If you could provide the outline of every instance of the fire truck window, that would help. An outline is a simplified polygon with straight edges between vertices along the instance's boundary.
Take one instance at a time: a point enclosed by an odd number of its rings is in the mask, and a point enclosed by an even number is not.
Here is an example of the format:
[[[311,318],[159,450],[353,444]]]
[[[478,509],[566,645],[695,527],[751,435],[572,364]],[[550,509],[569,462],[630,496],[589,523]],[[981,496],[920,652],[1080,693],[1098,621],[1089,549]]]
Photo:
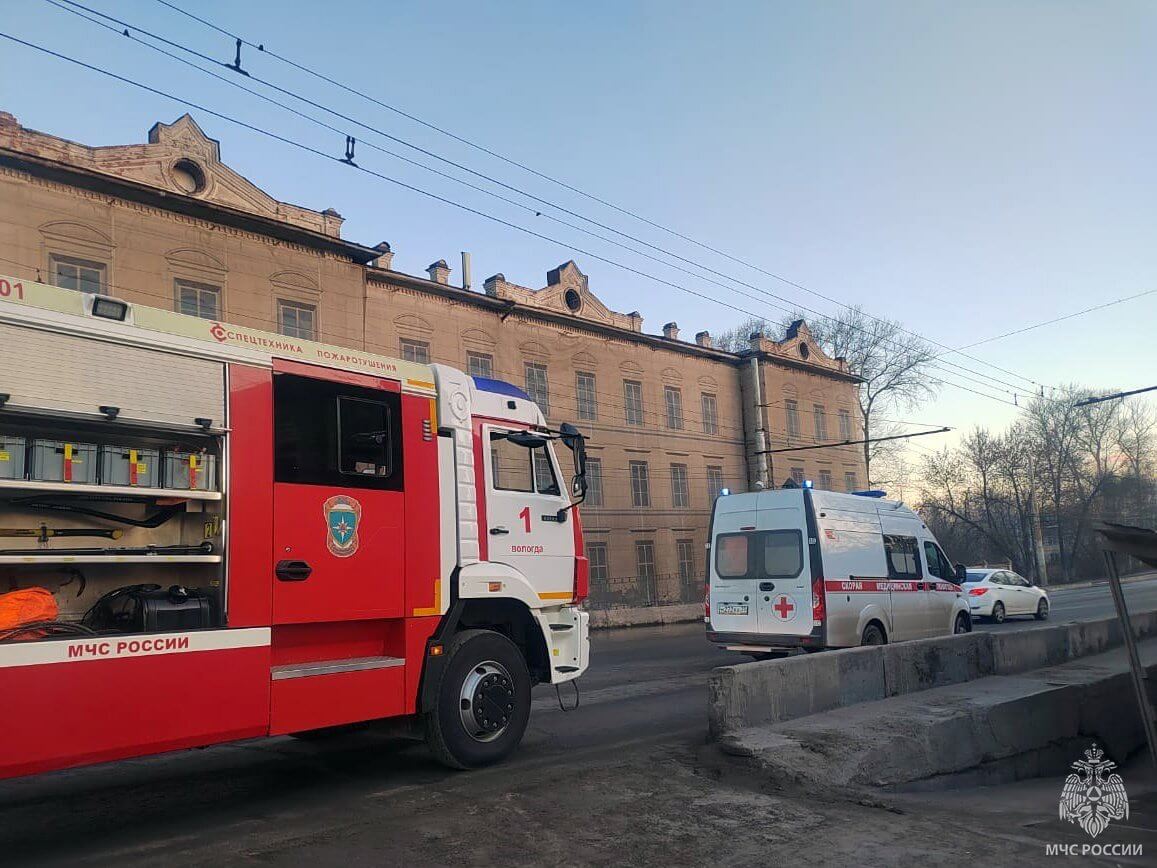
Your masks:
[[[341,396],[338,400],[340,441],[340,469],[343,474],[350,474],[386,477],[390,475],[390,448],[389,411],[386,404]]]
[[[715,543],[716,571],[719,576],[725,578],[742,578],[748,576],[749,566],[748,552],[751,535],[746,533],[720,534]]]
[[[889,577],[893,579],[920,579],[921,575],[918,556],[917,540],[913,537],[885,534],[883,540]]]
[[[277,482],[348,487],[399,490],[403,487],[401,432],[401,402],[399,394],[310,378],[278,373],[274,378],[274,418],[275,478]]]
[[[559,495],[560,491],[550,458],[544,446],[532,450],[537,491],[542,494]]]
[[[495,489],[531,493],[535,491],[533,467],[532,463],[534,450],[513,443],[507,440],[504,432],[490,432],[493,485]]]

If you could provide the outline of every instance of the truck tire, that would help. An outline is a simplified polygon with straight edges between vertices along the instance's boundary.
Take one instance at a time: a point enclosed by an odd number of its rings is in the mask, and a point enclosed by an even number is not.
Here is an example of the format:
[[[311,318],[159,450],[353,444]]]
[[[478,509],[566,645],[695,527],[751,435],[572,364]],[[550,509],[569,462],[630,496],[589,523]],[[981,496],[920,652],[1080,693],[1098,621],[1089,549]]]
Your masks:
[[[491,630],[467,630],[455,635],[446,648],[447,663],[442,667],[435,690],[435,708],[425,716],[426,741],[438,761],[454,769],[469,769],[490,765],[507,757],[519,744],[529,721],[531,682],[526,663],[519,649],[505,636]]]
[[[867,624],[863,632],[861,642],[861,646],[875,646],[887,644],[886,636],[882,628],[874,622]]]

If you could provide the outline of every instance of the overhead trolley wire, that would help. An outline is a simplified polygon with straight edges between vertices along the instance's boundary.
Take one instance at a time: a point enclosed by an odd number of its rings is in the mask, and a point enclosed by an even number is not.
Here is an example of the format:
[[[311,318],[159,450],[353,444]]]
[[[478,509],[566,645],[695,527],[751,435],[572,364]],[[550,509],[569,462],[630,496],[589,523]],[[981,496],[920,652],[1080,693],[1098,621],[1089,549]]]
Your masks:
[[[780,306],[768,303],[732,286],[682,267],[560,218],[506,197],[372,143],[364,142],[368,147],[526,211],[663,265],[790,314],[803,311],[829,322],[835,321],[829,315],[670,251],[542,198],[365,123],[357,119],[240,69],[237,64],[226,63],[204,53],[73,0],[46,0],[49,4],[124,36],[285,110],[301,118],[352,139],[346,132],[245,86],[233,77],[222,76],[133,36],[130,29],[210,63],[240,72],[255,82],[439,161],[543,205],[555,209],[679,261],[782,302]],[[952,375],[1012,395],[1026,390],[1024,386],[1015,384],[947,360],[944,365],[985,378],[986,382],[952,370]],[[122,32],[77,10],[83,10],[125,28]],[[850,306],[834,299],[826,299],[844,308]],[[951,347],[946,350],[941,356],[951,354]],[[755,319],[764,317],[749,312]],[[802,285],[784,281],[806,290]],[[872,320],[883,321],[867,313]],[[1007,386],[1016,391],[1010,391],[999,386]],[[351,160],[348,151],[345,163]],[[901,326],[902,331],[915,335]]]
[[[752,311],[722,299],[714,297],[578,246],[550,236],[363,166],[347,162],[339,157],[188,99],[175,95],[111,71],[1,31],[0,37],[34,50],[202,112],[258,134],[330,161],[351,166],[356,170],[394,185],[538,239],[561,247],[703,300],[754,318],[761,318]],[[942,377],[936,377],[945,385],[963,389],[1012,406],[1013,402],[968,388]]]

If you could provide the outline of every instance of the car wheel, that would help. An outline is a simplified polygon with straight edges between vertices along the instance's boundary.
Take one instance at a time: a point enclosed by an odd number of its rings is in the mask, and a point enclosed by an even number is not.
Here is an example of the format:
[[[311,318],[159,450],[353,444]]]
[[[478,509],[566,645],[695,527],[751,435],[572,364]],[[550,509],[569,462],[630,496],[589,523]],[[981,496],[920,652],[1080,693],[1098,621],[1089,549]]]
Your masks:
[[[1035,619],[1041,621],[1047,620],[1049,613],[1049,604],[1047,598],[1042,598],[1038,603],[1037,609],[1035,615]]]
[[[1006,620],[1006,613],[1005,608],[1002,602],[998,601],[994,603],[991,616],[992,621],[997,624],[1002,623]]]
[[[865,628],[862,635],[861,646],[874,646],[885,645],[887,641],[883,630],[879,625],[872,623]]]
[[[970,616],[962,612],[957,615],[955,620],[953,633],[957,635],[962,634],[970,633],[972,628]]]
[[[436,707],[425,718],[426,740],[435,757],[445,765],[459,769],[475,768],[498,762],[510,754],[519,744],[529,721],[531,692],[531,681],[524,658],[518,648],[505,636],[489,630],[468,630],[456,635],[447,647],[447,660],[436,688]]]

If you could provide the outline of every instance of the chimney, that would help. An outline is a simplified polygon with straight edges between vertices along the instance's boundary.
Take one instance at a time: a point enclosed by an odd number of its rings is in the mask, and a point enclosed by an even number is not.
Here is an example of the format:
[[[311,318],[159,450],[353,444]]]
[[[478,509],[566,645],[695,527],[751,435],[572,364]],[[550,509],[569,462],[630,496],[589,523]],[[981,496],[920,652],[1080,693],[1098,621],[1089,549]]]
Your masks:
[[[392,269],[392,262],[393,252],[388,242],[383,241],[372,248],[380,254],[374,262],[375,267],[387,270]]]
[[[750,349],[755,352],[759,352],[765,335],[761,332],[753,332],[749,337],[749,341]]]
[[[471,257],[469,252],[462,251],[461,254],[462,280],[462,288],[467,291],[472,290],[471,261]]]
[[[484,281],[484,290],[487,296],[498,297],[498,288],[500,284],[503,284],[507,281],[503,273],[498,273],[488,278]]]
[[[643,318],[640,312],[636,311],[632,311],[627,315],[630,321],[630,327],[633,332],[641,333],[642,329]]]
[[[446,285],[448,283],[451,270],[445,260],[439,260],[427,267],[430,280],[440,284]]]
[[[676,322],[668,322],[663,327],[663,337],[668,340],[677,341],[679,333],[679,328]]]
[[[701,331],[695,335],[695,341],[697,345],[707,348],[713,348],[713,343],[711,335],[708,331]]]

